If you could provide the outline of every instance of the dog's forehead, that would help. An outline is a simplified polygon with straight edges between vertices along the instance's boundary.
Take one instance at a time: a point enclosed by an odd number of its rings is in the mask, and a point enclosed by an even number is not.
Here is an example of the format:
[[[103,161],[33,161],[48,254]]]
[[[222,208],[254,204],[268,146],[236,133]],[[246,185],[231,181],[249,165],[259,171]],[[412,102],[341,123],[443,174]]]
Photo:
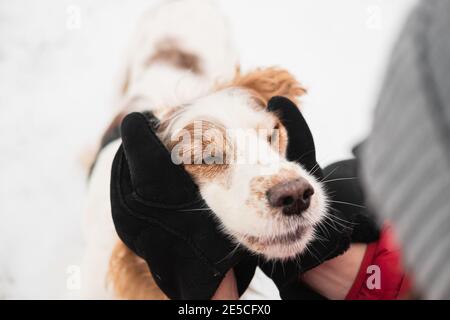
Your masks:
[[[227,128],[238,128],[247,129],[267,127],[273,127],[275,120],[273,115],[257,106],[251,95],[247,91],[235,88],[227,88],[219,91],[199,99],[191,104],[186,110],[186,114],[184,115],[185,121],[193,121],[199,119],[207,120],[218,123]]]

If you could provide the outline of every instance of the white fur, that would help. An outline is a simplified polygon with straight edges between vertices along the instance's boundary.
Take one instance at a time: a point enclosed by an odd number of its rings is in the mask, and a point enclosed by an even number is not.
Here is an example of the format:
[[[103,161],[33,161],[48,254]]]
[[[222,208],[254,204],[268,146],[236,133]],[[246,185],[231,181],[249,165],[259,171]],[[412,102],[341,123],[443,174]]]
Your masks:
[[[166,2],[150,11],[143,17],[129,50],[123,78],[130,72],[131,76],[130,82],[131,86],[126,95],[118,97],[118,105],[120,109],[128,108],[128,111],[154,110],[160,116],[165,110],[160,107],[181,105],[202,96],[212,88],[216,82],[230,80],[234,75],[235,69],[238,64],[237,55],[231,42],[227,24],[214,2],[209,0],[185,0]],[[106,147],[100,153],[89,182],[86,209],[84,215],[84,231],[86,246],[81,272],[82,284],[80,297],[86,299],[112,299],[116,297],[108,285],[107,276],[109,261],[113,248],[118,238],[112,222],[109,194],[110,173],[112,161],[121,141],[117,140]],[[204,73],[200,76],[165,65],[154,65],[150,68],[143,68],[142,64],[145,54],[151,55],[156,42],[167,36],[175,37],[187,51],[197,53],[204,63]],[[279,299],[278,293],[271,280],[259,271],[243,297],[249,299]],[[206,26],[210,32],[202,33]]]
[[[326,211],[326,197],[321,185],[316,179],[299,165],[288,161],[271,147],[268,142],[258,135],[258,129],[264,129],[271,130],[275,124],[273,117],[268,111],[264,110],[257,111],[250,96],[245,90],[230,88],[202,97],[191,104],[173,120],[169,132],[175,136],[188,124],[200,120],[205,120],[219,124],[230,132],[229,138],[237,151],[237,158],[227,171],[227,182],[213,180],[200,185],[201,194],[223,225],[225,232],[233,236],[235,240],[257,253],[262,254],[268,259],[285,259],[292,258],[305,249],[307,244],[312,240],[315,225],[320,222]],[[296,173],[291,179],[302,177],[308,181],[315,191],[309,208],[299,217],[284,217],[281,212],[273,213],[273,209],[268,208],[267,199],[263,199],[257,202],[252,200],[253,195],[250,189],[251,182],[258,177],[278,175],[281,170],[290,170]],[[296,230],[300,226],[304,229],[303,233],[298,235],[298,240],[287,245],[258,246],[250,243],[245,239],[249,236],[260,238],[262,242],[266,241]],[[258,151],[271,156],[264,159],[269,161],[253,161],[248,164],[248,159],[255,159],[250,153],[255,153],[255,148],[245,143],[239,143],[239,135],[245,131],[246,136],[253,137],[252,141],[257,142]],[[255,203],[259,205],[262,213],[255,209]]]

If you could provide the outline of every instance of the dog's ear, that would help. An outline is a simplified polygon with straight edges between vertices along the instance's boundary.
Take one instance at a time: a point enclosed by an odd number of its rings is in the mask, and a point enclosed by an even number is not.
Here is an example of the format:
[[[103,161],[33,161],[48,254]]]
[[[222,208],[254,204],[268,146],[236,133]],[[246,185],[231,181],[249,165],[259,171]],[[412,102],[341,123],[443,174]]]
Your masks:
[[[269,67],[271,68],[257,69],[244,74],[241,74],[240,70],[238,69],[231,85],[234,87],[241,87],[251,91],[254,96],[255,100],[263,106],[267,106],[269,100],[275,96],[282,96],[289,99],[298,105],[298,98],[306,93],[306,89],[300,84],[294,76],[287,71],[283,69],[275,67]]]

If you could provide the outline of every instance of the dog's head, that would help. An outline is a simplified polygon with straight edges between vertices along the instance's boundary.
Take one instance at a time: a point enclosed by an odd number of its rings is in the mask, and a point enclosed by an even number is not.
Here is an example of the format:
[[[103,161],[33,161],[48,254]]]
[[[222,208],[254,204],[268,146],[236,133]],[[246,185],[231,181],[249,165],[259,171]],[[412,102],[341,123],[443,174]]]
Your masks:
[[[274,95],[283,95],[294,100],[305,91],[288,72],[277,69],[267,69],[257,71],[244,76],[238,75],[232,83],[221,87],[215,92],[186,105],[174,108],[162,119],[159,134],[162,140],[171,152],[173,162],[182,163],[199,186],[201,194],[218,218],[225,232],[254,252],[264,255],[268,259],[289,259],[302,252],[314,237],[314,229],[324,216],[326,208],[326,197],[320,182],[300,165],[286,160],[287,134],[276,115],[266,110],[268,100]]]

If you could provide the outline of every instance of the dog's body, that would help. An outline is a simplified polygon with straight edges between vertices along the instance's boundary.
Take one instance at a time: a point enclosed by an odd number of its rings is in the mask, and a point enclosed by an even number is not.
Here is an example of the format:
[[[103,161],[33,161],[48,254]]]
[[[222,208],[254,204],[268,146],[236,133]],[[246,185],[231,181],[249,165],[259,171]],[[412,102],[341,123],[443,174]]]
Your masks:
[[[85,222],[87,245],[84,268],[83,297],[92,298],[163,299],[164,295],[155,284],[145,262],[133,253],[118,239],[112,222],[109,203],[109,177],[112,160],[121,140],[108,138],[118,126],[124,115],[132,111],[152,111],[161,122],[157,133],[167,148],[183,158],[193,160],[183,165],[198,185],[205,200],[218,217],[224,231],[249,249],[268,258],[287,259],[304,250],[314,235],[314,226],[324,217],[326,198],[320,184],[300,166],[287,161],[284,156],[287,140],[286,134],[276,117],[265,110],[268,100],[274,95],[282,95],[294,100],[305,91],[287,71],[274,68],[259,70],[243,75],[239,73],[235,54],[223,19],[214,4],[203,0],[170,1],[145,16],[131,47],[119,98],[121,109],[103,139],[105,145],[98,156],[90,178],[88,206]],[[308,188],[308,206],[302,209],[302,216],[288,213],[275,204],[281,190],[299,185],[300,179]],[[240,129],[245,129],[252,141],[258,142],[259,152],[269,157],[268,162],[257,159],[246,163],[254,152],[238,142]],[[195,157],[197,148],[203,158],[203,151],[212,146],[229,160],[221,163],[208,163]],[[276,149],[270,144],[275,128],[279,144]],[[205,139],[209,133],[221,133],[220,144],[211,136]],[[193,140],[179,142],[180,135],[185,134]],[[260,130],[268,132],[264,138],[257,134]],[[199,121],[200,137],[196,127]]]

